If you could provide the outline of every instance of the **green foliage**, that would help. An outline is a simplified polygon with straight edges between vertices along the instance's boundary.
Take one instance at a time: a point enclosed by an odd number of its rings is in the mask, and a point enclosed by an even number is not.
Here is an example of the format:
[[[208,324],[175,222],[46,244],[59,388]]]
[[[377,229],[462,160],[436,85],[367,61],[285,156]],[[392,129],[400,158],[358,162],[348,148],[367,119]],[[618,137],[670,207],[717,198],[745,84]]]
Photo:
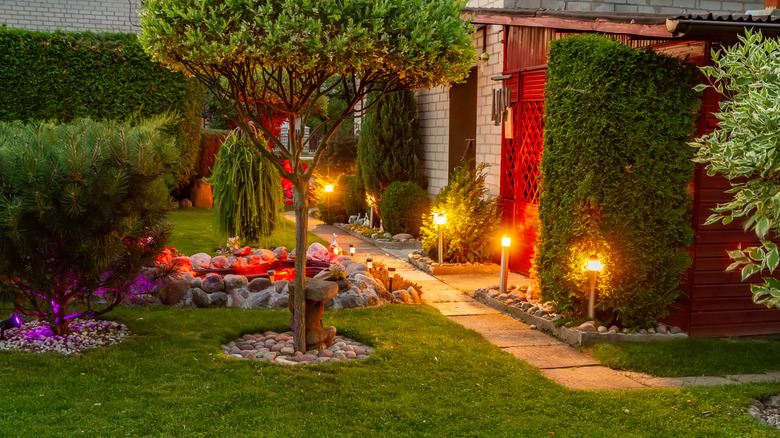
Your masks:
[[[353,175],[345,175],[340,178],[340,186],[342,178],[344,181],[344,188],[345,192],[343,202],[345,210],[347,216],[357,215],[361,214],[365,215],[367,211],[368,207],[366,200],[366,195],[362,180],[359,176]]]
[[[732,202],[718,205],[706,223],[710,224],[720,221],[726,226],[736,218],[744,218],[744,229],[752,230],[761,241],[761,245],[744,249],[740,247],[727,253],[733,262],[726,270],[733,270],[741,267],[742,281],[766,271],[772,274],[780,262],[777,245],[770,240],[780,233],[780,182],[778,178],[780,174],[780,113],[777,109],[780,98],[780,42],[777,38],[763,38],[761,34],[748,32],[744,37],[740,36],[740,43],[722,51],[713,51],[714,66],[700,68],[714,88],[723,96],[717,118],[721,121],[715,130],[691,145],[698,147],[696,162],[705,163],[708,175],[723,174],[731,183]],[[754,302],[770,307],[780,308],[780,280],[768,276],[763,278],[764,283],[751,285]],[[709,86],[699,85],[701,91]]]
[[[336,133],[329,143],[322,156],[322,167],[320,172],[329,175],[333,175],[354,174],[356,167],[357,149],[358,137],[351,134],[346,134]]]
[[[470,262],[485,262],[491,260],[500,218],[496,199],[489,197],[486,185],[486,164],[482,163],[471,170],[471,163],[465,163],[455,169],[451,175],[448,183],[434,199],[430,214],[424,215],[421,230],[423,248],[432,258],[438,254],[438,227],[433,221],[434,213],[445,212],[448,222],[443,226],[442,237],[444,248],[443,254],[445,262],[459,263]]]
[[[412,91],[404,91],[391,94],[379,102],[376,112],[369,114],[364,118],[357,147],[358,170],[367,192],[379,199],[386,187],[391,183],[397,181],[411,181],[424,188],[427,184],[420,156],[419,121],[417,115],[416,100]],[[373,101],[373,96],[369,96],[369,102]]]
[[[430,202],[426,191],[413,182],[397,182],[390,183],[382,193],[380,208],[382,212],[383,224],[386,231],[394,235],[400,233],[407,233],[417,237],[420,233],[423,215],[429,212]]]
[[[181,155],[172,173],[179,184],[188,181],[194,166],[199,142],[203,88],[197,81],[186,80],[183,74],[171,72],[157,63],[150,60],[133,34],[49,33],[4,28],[0,29],[0,82],[8,92],[0,93],[0,121],[55,119],[64,122],[83,117],[105,120],[130,121],[172,111],[178,112],[182,117],[181,121],[169,129],[176,138]]]
[[[244,241],[253,241],[270,235],[279,222],[281,212],[283,207],[281,179],[277,170],[250,142],[234,132],[230,132],[219,151],[215,167],[210,181],[214,191],[214,206],[217,229],[220,233],[239,237]]]
[[[48,123],[0,123],[0,281],[19,290],[17,304],[50,324],[56,333],[68,334],[68,315],[98,316],[114,308],[138,280],[139,269],[150,264],[165,245],[167,230],[166,216],[169,199],[163,179],[175,153],[170,138],[159,131],[170,119],[157,118],[135,127],[111,122],[102,123],[80,118],[65,126]]]
[[[686,144],[692,133],[697,99],[692,87],[695,82],[695,73],[680,61],[648,51],[637,51],[610,39],[592,35],[582,35],[554,42],[550,51],[546,97],[545,146],[541,168],[540,236],[537,245],[536,270],[543,300],[556,300],[560,310],[576,318],[585,311],[587,273],[583,267],[588,257],[595,253],[605,268],[600,274],[596,302],[597,318],[604,322],[636,327],[650,326],[683,291],[682,273],[691,264],[687,249],[694,242],[691,227],[691,198],[687,186],[693,175],[692,151]]]
[[[347,222],[348,217],[345,206],[348,187],[348,175],[342,175],[333,182],[327,180],[320,175],[315,186],[315,193],[317,194],[318,201],[317,205],[320,219],[328,224],[332,224],[338,222],[343,223]],[[333,185],[333,191],[329,193],[325,192],[324,186],[328,184]]]

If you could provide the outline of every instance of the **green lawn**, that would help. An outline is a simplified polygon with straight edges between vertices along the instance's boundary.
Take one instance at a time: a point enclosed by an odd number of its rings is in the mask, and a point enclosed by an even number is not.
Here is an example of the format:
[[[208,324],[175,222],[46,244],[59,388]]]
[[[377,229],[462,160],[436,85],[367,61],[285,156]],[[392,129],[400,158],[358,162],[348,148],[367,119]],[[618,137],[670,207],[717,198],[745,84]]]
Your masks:
[[[215,250],[226,245],[227,236],[218,235],[214,226],[213,211],[209,209],[197,208],[188,208],[171,211],[169,218],[172,228],[169,238],[169,245],[173,246],[182,253],[189,256],[201,252],[213,254]],[[280,226],[269,237],[258,242],[242,242],[242,244],[248,244],[265,248],[273,248],[279,246],[284,246],[291,250],[295,248],[295,224],[287,219],[282,218]],[[308,233],[308,243],[319,242],[328,247],[329,243],[311,233]]]
[[[779,393],[780,384],[758,384],[700,388],[588,392],[567,390],[542,377],[538,370],[518,360],[426,306],[387,306],[379,308],[325,312],[325,323],[337,326],[340,333],[376,346],[376,353],[366,360],[332,365],[316,365],[293,368],[223,357],[219,345],[242,334],[288,328],[289,312],[234,309],[120,308],[111,316],[129,325],[135,335],[120,345],[71,357],[0,351],[0,398],[6,402],[0,412],[0,436],[40,437],[57,436],[177,436],[185,437],[308,436],[487,436],[529,437],[540,436],[591,437],[767,437],[778,432],[756,422],[743,412],[753,398]]]
[[[780,335],[756,337],[709,339],[691,339],[646,343],[602,344],[587,348],[585,352],[598,359],[605,365],[615,369],[639,371],[656,376],[671,377],[708,375],[721,376],[731,374],[747,374],[780,371]]]

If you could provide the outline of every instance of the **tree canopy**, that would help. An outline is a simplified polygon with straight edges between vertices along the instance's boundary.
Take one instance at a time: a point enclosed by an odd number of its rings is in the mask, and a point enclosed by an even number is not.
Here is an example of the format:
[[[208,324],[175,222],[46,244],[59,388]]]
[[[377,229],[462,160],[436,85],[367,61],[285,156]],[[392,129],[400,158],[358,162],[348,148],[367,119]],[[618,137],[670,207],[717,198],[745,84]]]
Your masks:
[[[308,183],[331,137],[345,120],[371,110],[373,105],[359,105],[370,92],[377,92],[377,102],[388,92],[406,88],[426,88],[461,80],[466,77],[474,57],[468,23],[460,18],[464,0],[148,0],[144,4],[140,20],[142,32],[138,37],[151,57],[204,82],[223,107],[235,110],[235,123],[246,132],[254,144],[293,185],[293,200],[296,216],[296,253],[303,255],[306,250]],[[294,286],[294,324],[296,350],[304,350],[306,336],[302,318],[304,308],[305,256],[296,258],[296,278]],[[262,114],[275,113],[288,117],[291,127],[313,126],[309,136],[300,135],[297,129],[290,129],[289,141],[285,144],[262,124]],[[319,101],[337,90],[347,103],[339,114],[327,114],[319,123],[309,124],[310,118],[316,115]],[[301,164],[301,155],[311,139],[319,135],[322,139],[308,168]],[[269,150],[256,131],[274,146],[274,154]],[[284,161],[290,164],[286,171]]]

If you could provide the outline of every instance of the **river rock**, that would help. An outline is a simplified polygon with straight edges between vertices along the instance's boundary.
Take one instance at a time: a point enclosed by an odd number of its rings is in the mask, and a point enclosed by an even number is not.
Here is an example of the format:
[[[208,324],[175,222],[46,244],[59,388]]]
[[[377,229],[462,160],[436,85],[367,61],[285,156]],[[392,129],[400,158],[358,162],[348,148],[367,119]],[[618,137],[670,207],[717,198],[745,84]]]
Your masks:
[[[597,332],[594,321],[588,321],[581,324],[578,328],[578,330],[584,332],[593,333]]]
[[[190,279],[190,287],[194,288],[196,287],[200,288],[201,286],[202,279],[198,277],[197,277]]]
[[[266,249],[260,249],[259,252],[260,253],[256,252],[257,256],[259,254],[263,261],[268,262],[270,262],[276,260],[277,258],[274,252],[270,250]]]
[[[265,309],[269,307],[269,302],[271,297],[275,294],[272,289],[267,289],[261,292],[251,293],[250,295],[243,303],[243,308],[248,309]]]
[[[179,203],[179,206],[182,208],[191,208],[193,205],[192,201],[190,199],[184,198],[186,199],[182,199]]]
[[[276,293],[272,294],[270,298],[268,303],[271,308],[286,308],[288,303],[289,294],[285,292],[286,293]]]
[[[396,302],[400,303],[409,304],[412,300],[407,290],[398,290],[393,292],[392,293],[393,297],[395,298]]]
[[[211,264],[213,268],[218,269],[223,269],[227,267],[227,258],[224,256],[216,256],[218,257],[213,257],[211,260]]]
[[[225,286],[225,290],[228,294],[234,290],[243,288],[248,285],[248,281],[245,276],[228,274],[223,279]]]
[[[216,292],[209,295],[212,307],[226,307],[228,304],[228,295],[223,292]]]
[[[273,250],[273,253],[276,259],[283,260],[287,259],[288,257],[288,252],[287,248],[282,246],[283,247],[278,247]]]
[[[258,255],[252,255],[244,257],[247,259],[249,265],[252,266],[257,266],[263,263],[262,257]]]
[[[313,278],[316,279],[326,281],[331,281],[335,280],[335,278],[332,273],[329,269],[325,269],[316,274]]]
[[[169,278],[161,294],[161,303],[167,305],[174,305],[183,299],[190,287],[190,280],[184,277],[169,277]]]
[[[207,293],[212,293],[220,291],[223,291],[225,286],[223,278],[217,274],[209,274],[202,280],[201,285],[201,289]]]
[[[413,303],[416,304],[422,304],[421,298],[419,294],[415,288],[410,286],[407,290]]]
[[[192,297],[192,301],[195,306],[199,308],[205,308],[211,306],[211,301],[209,296],[206,292],[199,288],[191,288]]]
[[[249,282],[248,287],[250,291],[254,292],[258,292],[268,288],[274,284],[269,279],[264,277],[258,277]]]
[[[190,261],[192,265],[193,269],[209,269],[212,260],[211,256],[205,253],[198,253],[190,256]]]
[[[307,251],[307,258],[314,260],[325,261],[327,262],[329,259],[329,254],[327,248],[321,244],[317,242],[310,245]]]
[[[273,283],[276,293],[287,293],[288,291],[288,281],[284,280],[278,280]]]
[[[413,236],[407,233],[401,233],[394,235],[391,237],[395,240],[402,241],[409,240],[413,240],[414,238]]]
[[[334,299],[334,308],[354,308],[360,306],[359,295],[354,288],[347,291],[338,294]]]
[[[363,263],[354,263],[347,266],[346,267],[346,273],[347,277],[351,277],[350,278],[359,273],[364,273],[364,274],[368,272],[368,270],[367,266]]]
[[[375,292],[372,291],[367,293],[363,294],[359,297],[359,302],[360,306],[365,307],[372,307],[379,306],[380,302],[379,298]]]

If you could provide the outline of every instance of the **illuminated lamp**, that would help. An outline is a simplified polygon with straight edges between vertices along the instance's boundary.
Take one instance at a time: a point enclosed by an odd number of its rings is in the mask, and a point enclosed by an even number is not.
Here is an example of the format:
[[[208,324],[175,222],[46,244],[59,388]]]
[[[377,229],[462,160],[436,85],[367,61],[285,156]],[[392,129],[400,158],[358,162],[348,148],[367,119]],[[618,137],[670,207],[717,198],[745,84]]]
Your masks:
[[[16,314],[12,314],[10,317],[4,320],[0,321],[0,340],[4,340],[4,333],[6,329],[17,328],[21,327],[22,323],[22,318]]]
[[[269,270],[268,269],[267,274],[271,282],[274,282],[275,272],[274,270]]]
[[[369,270],[371,270],[373,267],[373,263],[372,258],[367,258],[366,261],[366,265]]]
[[[511,245],[511,238],[507,235],[503,235],[501,241],[502,250],[501,261],[501,270],[500,291],[501,295],[506,293],[506,289],[508,270],[508,249]]]
[[[588,258],[587,265],[587,269],[589,272],[589,290],[588,313],[588,318],[594,319],[595,315],[594,307],[595,305],[595,286],[598,272],[602,270],[603,266],[599,259],[596,255],[592,255]]]
[[[356,253],[356,247],[354,244],[350,244],[349,246],[349,250],[350,256],[354,257]]]
[[[388,275],[390,292],[392,293],[393,288],[392,285],[395,272],[396,269],[393,267],[389,267],[388,270]]]
[[[442,226],[446,224],[447,220],[446,213],[442,212],[433,212],[433,223],[437,226],[438,232],[438,261],[440,264],[444,264],[443,251]]]

